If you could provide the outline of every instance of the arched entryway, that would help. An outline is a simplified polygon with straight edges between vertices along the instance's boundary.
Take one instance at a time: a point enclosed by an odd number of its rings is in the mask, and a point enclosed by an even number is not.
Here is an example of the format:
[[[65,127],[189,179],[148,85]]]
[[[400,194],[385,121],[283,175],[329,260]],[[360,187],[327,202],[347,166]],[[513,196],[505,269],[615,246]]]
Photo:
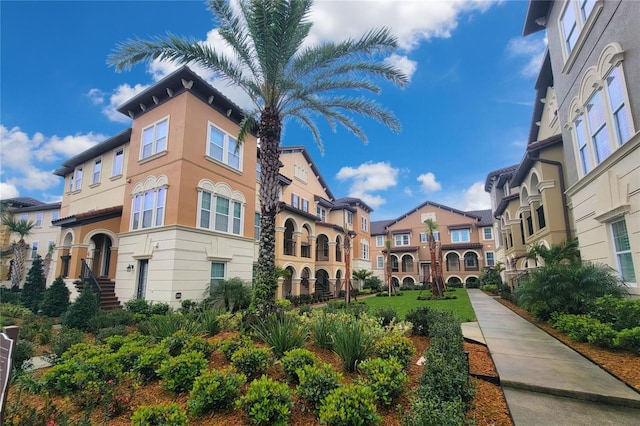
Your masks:
[[[316,277],[315,289],[316,293],[318,293],[329,296],[331,294],[330,290],[329,277],[328,272],[323,269],[319,269],[321,270],[317,270],[315,275]]]
[[[287,272],[283,279],[282,289],[282,293],[283,297],[287,297],[292,295],[292,289],[293,277],[295,273],[293,267],[289,266],[284,270]]]
[[[92,236],[90,241],[91,269],[92,273],[97,277],[110,277],[111,255],[111,249],[113,245],[111,238],[107,235],[102,233],[99,233]]]

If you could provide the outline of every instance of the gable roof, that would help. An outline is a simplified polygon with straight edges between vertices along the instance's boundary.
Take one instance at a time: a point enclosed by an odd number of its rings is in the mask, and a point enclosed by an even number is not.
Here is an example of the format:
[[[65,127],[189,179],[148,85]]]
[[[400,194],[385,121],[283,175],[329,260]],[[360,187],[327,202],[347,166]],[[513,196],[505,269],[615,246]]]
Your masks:
[[[428,205],[455,213],[470,218],[476,226],[488,226],[492,223],[491,214],[491,210],[462,211],[454,208],[430,201],[425,201],[425,202],[395,219],[371,222],[370,227],[370,235],[380,235],[385,234],[388,227],[404,219]]]
[[[304,146],[281,146],[281,153],[287,154],[294,153],[302,153],[302,154],[316,177],[325,191],[328,196],[329,196],[331,201],[335,198],[328,185],[324,178],[322,176],[318,168],[313,160]]]
[[[43,203],[36,205],[17,208],[10,211],[13,213],[20,213],[36,211],[43,211],[60,209],[61,205],[61,202],[57,202],[53,203],[46,203],[48,204]]]
[[[334,201],[334,208],[339,208],[347,206],[352,207],[360,207],[368,213],[370,213],[374,210],[360,199],[353,197],[343,197]]]
[[[484,188],[485,192],[490,192],[495,180],[499,181],[497,183],[498,187],[505,182],[504,181],[510,177],[517,168],[519,164],[515,164],[504,168],[499,169],[489,172],[485,181],[485,186]]]
[[[487,209],[483,210],[476,210],[466,212],[477,216],[480,217],[480,222],[476,225],[479,226],[492,226],[493,222],[493,217],[491,209]]]
[[[44,205],[45,203],[30,197],[15,197],[13,198],[9,198],[0,200],[3,205],[10,207],[19,208]]]

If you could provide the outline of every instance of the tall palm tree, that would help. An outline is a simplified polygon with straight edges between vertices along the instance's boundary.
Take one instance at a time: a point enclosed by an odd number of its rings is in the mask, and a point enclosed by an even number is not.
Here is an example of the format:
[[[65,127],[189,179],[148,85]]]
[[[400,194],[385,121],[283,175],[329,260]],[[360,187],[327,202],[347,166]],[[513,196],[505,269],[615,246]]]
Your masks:
[[[443,295],[444,285],[443,280],[440,274],[438,274],[437,267],[437,261],[436,252],[437,246],[433,232],[438,228],[438,224],[432,219],[426,219],[424,222],[426,229],[428,240],[428,245],[430,253],[430,264],[432,288],[433,297],[442,297]]]
[[[552,244],[551,248],[547,248],[544,244],[540,243],[529,248],[526,257],[529,259],[534,259],[541,258],[545,263],[545,265],[554,265],[566,261],[570,263],[579,263],[581,258],[580,255],[578,239],[573,237],[572,239],[568,239],[558,244]]]
[[[17,234],[20,239],[12,244],[13,252],[13,260],[10,273],[11,277],[12,289],[17,290],[24,276],[24,271],[27,253],[29,246],[24,240],[24,238],[30,235],[31,231],[35,226],[35,222],[22,219],[17,221],[10,213],[6,212],[2,214],[2,223],[8,230],[10,234]]]
[[[209,0],[209,8],[219,23],[218,33],[234,53],[230,56],[196,40],[170,34],[145,40],[137,38],[119,44],[107,61],[118,70],[129,69],[136,63],[154,59],[196,64],[213,71],[217,76],[242,89],[253,102],[253,110],[246,111],[237,137],[240,144],[248,133],[257,128],[260,144],[261,174],[260,178],[261,232],[259,259],[252,306],[262,315],[273,308],[277,283],[275,273],[275,217],[277,212],[279,159],[281,135],[285,118],[291,118],[309,129],[318,146],[323,149],[319,130],[313,119],[317,116],[324,117],[333,130],[338,123],[366,142],[366,136],[350,114],[356,113],[376,120],[398,132],[401,125],[393,114],[370,99],[345,95],[345,91],[350,90],[378,93],[380,88],[372,78],[389,81],[399,86],[405,85],[409,79],[399,69],[384,61],[384,54],[393,52],[397,46],[397,39],[385,28],[370,31],[357,39],[348,39],[339,43],[327,42],[314,47],[303,46],[312,26],[309,20],[313,0],[237,0],[238,8],[234,8],[229,0]]]
[[[373,272],[370,271],[365,269],[361,269],[359,270],[353,271],[352,276],[353,278],[358,280],[359,281],[362,288],[364,288],[364,285],[366,281],[369,277],[373,276]]]

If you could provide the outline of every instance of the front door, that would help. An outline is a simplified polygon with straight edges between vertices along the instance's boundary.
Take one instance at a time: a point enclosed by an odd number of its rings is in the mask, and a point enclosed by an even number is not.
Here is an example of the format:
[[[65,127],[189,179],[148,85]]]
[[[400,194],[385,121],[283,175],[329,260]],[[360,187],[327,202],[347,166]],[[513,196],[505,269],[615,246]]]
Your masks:
[[[148,259],[138,260],[138,280],[137,285],[136,298],[140,299],[144,299],[146,291],[148,270]]]

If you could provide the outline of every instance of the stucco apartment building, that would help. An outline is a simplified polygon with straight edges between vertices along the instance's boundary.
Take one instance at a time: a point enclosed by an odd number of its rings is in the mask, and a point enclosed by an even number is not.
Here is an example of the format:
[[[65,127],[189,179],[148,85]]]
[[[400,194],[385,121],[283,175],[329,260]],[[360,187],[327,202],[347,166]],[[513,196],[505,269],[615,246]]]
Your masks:
[[[495,266],[495,252],[494,231],[490,210],[470,211],[466,212],[436,203],[427,201],[394,220],[375,221],[371,224],[372,264],[374,275],[385,281],[386,254],[390,255],[392,284],[396,286],[409,285],[420,285],[431,281],[430,272],[431,257],[427,242],[427,234],[425,220],[430,219],[434,220],[438,226],[434,236],[442,253],[442,271],[444,281],[448,283],[467,283],[478,280],[485,266]]]
[[[28,235],[23,239],[29,248],[26,258],[24,273],[25,279],[35,257],[39,254],[44,260],[51,247],[55,247],[60,229],[52,225],[52,221],[57,220],[60,214],[60,203],[47,203],[28,197],[18,197],[1,200],[4,209],[16,220],[24,220],[28,222],[32,222],[34,226]],[[21,238],[15,234],[11,235],[6,226],[0,225],[1,252],[0,271],[0,285],[4,287],[11,287],[10,268],[13,250],[11,244]],[[52,256],[48,275],[46,279],[47,285],[51,283],[55,277],[56,256]]]
[[[250,134],[239,147],[236,140],[242,115],[241,110],[187,67],[182,67],[125,103],[117,111],[132,117],[132,127],[64,162],[55,173],[66,180],[60,217],[53,222],[61,230],[56,254],[60,261],[55,272],[65,277],[69,288],[80,276],[101,290],[103,307],[110,307],[134,298],[168,303],[175,307],[184,299],[200,300],[207,295],[211,285],[221,280],[237,277],[250,283],[257,258],[260,227],[258,139]],[[280,181],[281,189],[280,210],[276,219],[276,264],[290,273],[281,279],[278,296],[308,294],[318,291],[331,296],[339,291],[346,273],[344,238],[355,244],[369,244],[369,231],[359,223],[368,224],[371,209],[358,199],[335,199],[307,151],[302,147],[282,147]],[[368,252],[352,250],[352,265],[370,267]]]
[[[640,38],[637,31],[640,26],[640,8],[636,2],[619,0],[545,1],[530,0],[523,32],[525,36],[546,29],[557,108],[558,125],[562,136],[568,207],[579,242],[583,260],[607,264],[615,269],[629,286],[632,293],[639,294],[638,275],[640,268],[640,135],[638,128],[640,121]]]

